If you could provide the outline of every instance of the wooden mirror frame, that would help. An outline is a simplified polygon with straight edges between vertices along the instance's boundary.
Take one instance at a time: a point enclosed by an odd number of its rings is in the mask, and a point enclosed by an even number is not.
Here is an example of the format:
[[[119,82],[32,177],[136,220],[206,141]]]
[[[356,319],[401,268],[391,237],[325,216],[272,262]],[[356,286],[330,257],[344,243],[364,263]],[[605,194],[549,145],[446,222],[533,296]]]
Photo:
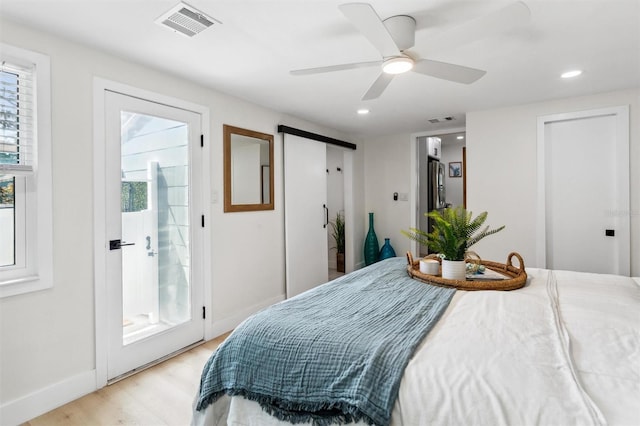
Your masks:
[[[240,212],[270,210],[274,210],[274,139],[273,135],[263,133],[224,124],[223,127],[224,175],[224,212]],[[233,204],[232,199],[232,175],[231,152],[231,140],[233,134],[254,138],[269,142],[269,203],[249,204]]]

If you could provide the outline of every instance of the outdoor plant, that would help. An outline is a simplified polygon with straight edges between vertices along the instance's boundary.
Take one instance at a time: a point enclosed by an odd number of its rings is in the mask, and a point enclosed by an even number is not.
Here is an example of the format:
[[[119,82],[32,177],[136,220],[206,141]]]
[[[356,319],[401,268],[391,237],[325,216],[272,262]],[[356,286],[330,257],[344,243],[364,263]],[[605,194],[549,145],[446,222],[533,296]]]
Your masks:
[[[13,205],[14,203],[14,189],[13,178],[9,179],[0,179],[0,204],[4,204]]]
[[[424,214],[433,220],[432,231],[428,233],[420,229],[412,228],[408,231],[402,230],[403,234],[413,240],[428,247],[432,252],[439,253],[447,260],[460,261],[465,259],[465,254],[470,247],[485,237],[501,231],[505,226],[490,230],[488,226],[482,227],[487,218],[488,212],[480,213],[476,218],[472,218],[472,212],[467,212],[463,206],[452,208],[447,208],[440,212],[435,210]]]

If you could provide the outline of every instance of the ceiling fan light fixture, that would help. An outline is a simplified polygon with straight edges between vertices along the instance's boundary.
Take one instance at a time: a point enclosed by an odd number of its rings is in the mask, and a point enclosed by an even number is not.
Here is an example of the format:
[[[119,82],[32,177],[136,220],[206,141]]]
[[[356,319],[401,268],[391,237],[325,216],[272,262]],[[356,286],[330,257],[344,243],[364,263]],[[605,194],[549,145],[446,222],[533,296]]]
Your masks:
[[[578,76],[582,74],[582,70],[581,70],[575,69],[577,70],[572,70],[565,72],[562,75],[561,73],[561,78],[566,79],[573,78]]]
[[[382,69],[384,73],[391,74],[399,74],[404,73],[409,71],[413,68],[414,64],[414,60],[406,56],[400,56],[398,57],[393,57],[385,60]]]

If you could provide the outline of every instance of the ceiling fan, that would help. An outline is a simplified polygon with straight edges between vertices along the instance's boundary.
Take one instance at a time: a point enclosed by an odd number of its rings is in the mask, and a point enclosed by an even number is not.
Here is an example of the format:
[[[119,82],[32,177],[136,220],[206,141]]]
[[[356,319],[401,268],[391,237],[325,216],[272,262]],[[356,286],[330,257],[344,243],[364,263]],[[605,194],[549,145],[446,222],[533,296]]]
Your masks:
[[[382,66],[380,74],[364,95],[362,100],[376,99],[381,95],[396,75],[410,71],[459,83],[471,84],[486,74],[486,71],[449,63],[421,58],[415,53],[408,50],[414,47],[416,22],[413,17],[405,15],[394,16],[381,20],[371,5],[364,3],[348,3],[338,6],[342,13],[369,41],[381,53],[382,59],[375,61],[344,64],[289,71],[293,75],[307,75],[376,66]],[[454,28],[446,33],[448,39],[461,44],[468,41],[485,37],[492,33],[497,33],[525,23],[529,20],[530,14],[528,7],[523,2],[516,2],[488,15],[475,19],[464,25]]]

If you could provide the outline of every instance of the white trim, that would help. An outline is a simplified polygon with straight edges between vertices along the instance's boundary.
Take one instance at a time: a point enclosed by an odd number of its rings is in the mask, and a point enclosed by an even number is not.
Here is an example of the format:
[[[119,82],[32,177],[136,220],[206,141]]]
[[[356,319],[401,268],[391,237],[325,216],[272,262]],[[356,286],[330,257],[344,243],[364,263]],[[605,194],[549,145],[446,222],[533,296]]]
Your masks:
[[[37,280],[24,280],[23,284],[19,284],[14,280],[19,277],[14,271],[7,274],[9,278],[9,284],[5,286],[0,281],[0,298],[49,288],[53,287],[53,243],[52,174],[51,83],[50,58],[43,54],[0,43],[0,49],[3,58],[26,61],[35,66],[36,86],[36,108],[34,112],[36,119],[36,140],[35,144],[36,154],[34,161],[36,165],[37,175],[27,177],[26,198],[27,215],[25,227],[27,232],[26,239],[26,267],[22,268],[25,276],[38,276]]]
[[[211,268],[207,260],[212,258],[212,224],[213,218],[211,204],[211,143],[210,116],[208,108],[201,107],[201,125],[204,137],[204,146],[202,149],[202,167],[201,174],[203,187],[202,194],[203,199],[201,203],[205,217],[205,229],[200,228],[203,233],[203,253],[201,265],[202,269],[201,274],[203,281],[203,301],[207,317],[204,322],[204,339],[209,340],[217,336],[213,334],[213,325],[211,319],[213,316],[212,308],[213,286],[213,280]]]
[[[107,365],[107,338],[108,334],[106,272],[106,260],[104,254],[107,242],[106,235],[106,224],[104,191],[106,183],[105,146],[105,91],[111,91],[194,112],[201,115],[201,125],[205,143],[202,152],[202,205],[206,228],[197,227],[203,234],[201,239],[203,246],[203,259],[211,259],[211,224],[210,191],[206,190],[210,184],[210,113],[208,107],[183,100],[94,76],[93,91],[93,121],[94,125],[93,142],[94,156],[93,160],[94,172],[94,263],[96,358],[96,385],[98,389],[106,386],[108,374]],[[201,262],[203,287],[203,301],[208,317],[212,316],[211,302],[212,294],[212,282],[210,269],[205,262]],[[204,339],[215,337],[211,321],[204,320]]]
[[[93,127],[94,131],[93,138],[93,178],[94,242],[94,287],[96,362],[96,384],[98,389],[107,385],[107,309],[106,302],[107,298],[106,279],[106,260],[103,254],[106,247],[106,201],[104,197],[104,190],[106,183],[106,171],[105,162],[106,154],[105,131],[105,112],[104,93],[108,86],[108,82],[94,77],[93,98]]]
[[[0,408],[0,418],[3,425],[21,424],[90,393],[96,390],[96,374],[95,370],[90,370],[45,387],[37,391],[27,395],[5,403]]]
[[[620,204],[616,207],[619,212],[624,213],[619,215],[619,224],[618,229],[621,235],[627,235],[626,241],[621,241],[618,269],[619,274],[629,276],[630,272],[630,184],[629,179],[630,175],[629,132],[629,105],[621,106],[540,116],[537,120],[537,191],[536,236],[536,265],[540,268],[546,268],[546,209],[545,176],[546,172],[545,163],[546,144],[545,135],[545,126],[550,123],[571,120],[605,116],[615,116],[616,120],[617,148],[615,156],[617,165],[625,165],[625,167],[617,167],[617,194]],[[622,255],[627,252],[627,256]]]
[[[212,333],[215,338],[229,331],[234,329],[247,318],[261,310],[274,304],[283,301],[286,297],[284,293],[278,296],[273,297],[262,302],[241,310],[230,316],[214,321],[212,325]]]
[[[348,273],[353,271],[359,269],[355,262],[356,247],[354,233],[355,224],[354,211],[354,198],[353,183],[354,157],[353,150],[345,150],[343,152],[343,168],[344,174],[343,189],[345,225],[345,272]]]
[[[410,184],[410,220],[411,226],[419,229],[420,226],[418,222],[419,214],[418,210],[419,188],[419,173],[418,150],[417,138],[425,136],[435,136],[454,133],[466,132],[466,127],[454,127],[456,128],[451,128],[413,133],[410,136],[410,149],[412,154],[410,160],[411,179]],[[418,254],[418,245],[416,241],[410,240],[411,251],[414,255]]]

